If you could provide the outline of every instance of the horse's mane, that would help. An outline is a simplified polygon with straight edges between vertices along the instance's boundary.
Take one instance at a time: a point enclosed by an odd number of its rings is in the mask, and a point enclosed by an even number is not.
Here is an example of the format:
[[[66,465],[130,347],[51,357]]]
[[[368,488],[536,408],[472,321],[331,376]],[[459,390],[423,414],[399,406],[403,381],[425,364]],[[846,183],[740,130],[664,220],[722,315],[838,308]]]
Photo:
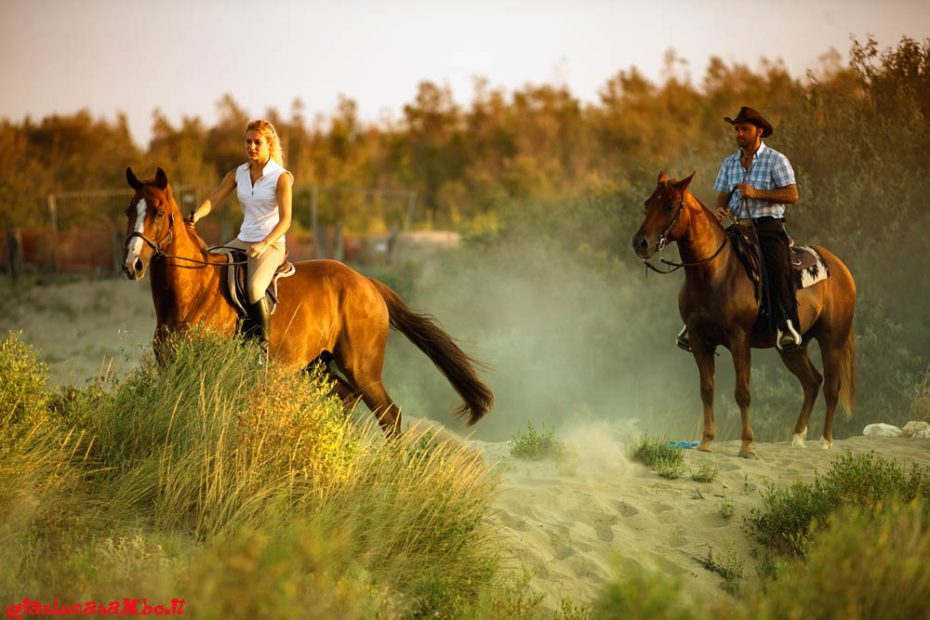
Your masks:
[[[717,217],[703,201],[695,194],[689,191],[688,192],[706,213],[714,223],[716,223],[719,228],[724,231],[726,230],[722,223]]]
[[[212,255],[209,251],[209,247],[192,226],[188,226],[185,222],[183,228],[190,240],[196,243],[200,248],[206,260],[209,260]],[[165,190],[165,194],[171,206],[183,220],[183,215],[174,197],[170,183]]]

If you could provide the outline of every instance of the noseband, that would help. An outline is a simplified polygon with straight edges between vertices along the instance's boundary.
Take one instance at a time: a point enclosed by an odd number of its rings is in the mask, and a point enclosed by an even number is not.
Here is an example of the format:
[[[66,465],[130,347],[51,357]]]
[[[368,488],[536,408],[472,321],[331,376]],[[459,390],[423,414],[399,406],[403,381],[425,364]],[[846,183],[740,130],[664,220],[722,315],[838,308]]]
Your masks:
[[[144,243],[152,248],[153,252],[153,256],[152,260],[157,260],[166,255],[165,250],[173,242],[173,223],[174,221],[173,214],[169,214],[169,223],[168,232],[157,242],[153,241],[142,232],[134,231],[128,235],[124,243],[124,252],[128,247],[129,242],[136,237],[140,238]]]
[[[709,257],[690,263],[678,263],[661,258],[658,260],[671,269],[662,270],[650,263],[648,259],[643,259],[643,262],[646,267],[659,274],[667,274],[672,273],[683,267],[694,267],[709,262],[718,256],[726,245],[729,239],[729,235],[725,235],[723,241],[716,251]],[[668,245],[668,235],[677,224],[683,210],[684,204],[684,193],[682,193],[682,197],[676,208],[675,214],[670,222],[659,236],[655,248],[654,255],[662,252]]]

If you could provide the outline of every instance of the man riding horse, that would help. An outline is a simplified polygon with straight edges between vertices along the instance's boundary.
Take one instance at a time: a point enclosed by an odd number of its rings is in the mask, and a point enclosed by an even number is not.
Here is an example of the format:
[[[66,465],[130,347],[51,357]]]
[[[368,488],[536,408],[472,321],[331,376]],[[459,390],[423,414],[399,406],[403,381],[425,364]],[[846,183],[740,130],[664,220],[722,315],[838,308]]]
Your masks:
[[[716,203],[718,218],[722,220],[732,214],[734,222],[753,226],[763,259],[763,278],[770,319],[775,321],[777,330],[776,345],[781,350],[801,345],[795,288],[791,274],[789,238],[785,230],[784,217],[786,205],[799,201],[794,171],[787,157],[764,144],[762,139],[774,133],[772,126],[759,111],[743,106],[735,118],[725,117],[725,121],[733,126],[738,150],[725,159],[718,173],[714,187],[718,192]],[[677,343],[680,348],[691,351],[686,325],[678,335]]]

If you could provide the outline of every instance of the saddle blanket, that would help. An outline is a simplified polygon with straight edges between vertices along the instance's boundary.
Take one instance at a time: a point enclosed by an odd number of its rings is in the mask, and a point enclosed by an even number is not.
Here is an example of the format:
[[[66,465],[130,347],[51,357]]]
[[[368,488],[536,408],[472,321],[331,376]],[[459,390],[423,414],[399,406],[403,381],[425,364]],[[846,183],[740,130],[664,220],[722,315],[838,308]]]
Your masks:
[[[790,247],[792,271],[798,290],[811,286],[829,277],[829,268],[823,257],[816,249],[809,246],[795,244]]]

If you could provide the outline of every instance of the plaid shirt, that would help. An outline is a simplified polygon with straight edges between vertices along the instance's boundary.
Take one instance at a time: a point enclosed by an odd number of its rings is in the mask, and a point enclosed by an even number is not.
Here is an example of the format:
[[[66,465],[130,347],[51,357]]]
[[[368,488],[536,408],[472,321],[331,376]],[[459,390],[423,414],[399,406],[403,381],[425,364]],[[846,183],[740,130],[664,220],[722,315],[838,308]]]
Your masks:
[[[743,169],[740,161],[741,151],[737,151],[725,159],[717,176],[714,187],[717,192],[732,192],[728,206],[734,218],[757,218],[767,216],[784,218],[785,204],[755,199],[743,199],[741,193],[735,189],[738,184],[745,182],[757,189],[768,190],[783,188],[796,183],[794,171],[789,161],[785,155],[766,146],[763,142],[753,156],[753,160],[748,170]]]

